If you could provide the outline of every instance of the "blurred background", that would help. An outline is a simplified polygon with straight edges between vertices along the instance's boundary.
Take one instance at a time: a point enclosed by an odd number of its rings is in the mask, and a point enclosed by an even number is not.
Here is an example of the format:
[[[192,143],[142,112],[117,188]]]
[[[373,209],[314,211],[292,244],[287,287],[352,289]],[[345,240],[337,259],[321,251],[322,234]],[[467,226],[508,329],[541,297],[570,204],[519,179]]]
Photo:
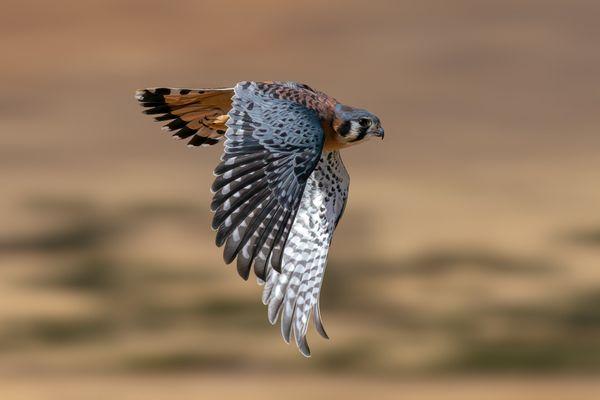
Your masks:
[[[108,399],[289,398],[524,399],[600,399],[600,45],[599,2],[582,0],[398,1],[70,1],[3,1],[0,16],[1,81],[0,116],[0,399]],[[209,226],[209,187],[221,148],[189,149],[173,140],[141,112],[133,97],[134,89],[157,86],[194,87],[228,86],[240,80],[293,80],[308,83],[345,103],[370,109],[382,119],[387,138],[346,150],[343,157],[352,177],[349,205],[335,237],[321,300],[325,325],[332,339],[325,342],[310,329],[311,359],[303,359],[294,347],[283,344],[278,327],[269,326],[257,284],[240,280],[234,268],[224,266]]]

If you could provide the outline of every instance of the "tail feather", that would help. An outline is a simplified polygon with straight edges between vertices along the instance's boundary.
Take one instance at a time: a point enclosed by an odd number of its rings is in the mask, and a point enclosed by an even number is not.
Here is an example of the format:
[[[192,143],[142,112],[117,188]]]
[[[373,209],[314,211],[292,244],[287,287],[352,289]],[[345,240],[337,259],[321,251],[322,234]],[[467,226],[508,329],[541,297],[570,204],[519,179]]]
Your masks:
[[[155,121],[167,122],[162,128],[167,131],[172,132],[174,137],[180,139],[192,138],[188,142],[188,146],[206,146],[216,144],[223,137],[226,130],[227,114],[231,108],[231,99],[233,95],[233,88],[213,89],[187,89],[165,88],[150,88],[136,91],[135,97],[145,109],[143,113],[154,116]]]

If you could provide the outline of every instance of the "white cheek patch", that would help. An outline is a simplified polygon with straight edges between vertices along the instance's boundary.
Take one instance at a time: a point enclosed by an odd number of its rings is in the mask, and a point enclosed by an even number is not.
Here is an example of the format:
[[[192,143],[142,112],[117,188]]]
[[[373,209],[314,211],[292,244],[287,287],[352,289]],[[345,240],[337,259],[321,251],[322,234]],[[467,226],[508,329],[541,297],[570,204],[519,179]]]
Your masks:
[[[347,141],[352,141],[359,137],[361,128],[359,124],[355,121],[351,121],[350,126],[350,128],[347,135],[343,138]]]

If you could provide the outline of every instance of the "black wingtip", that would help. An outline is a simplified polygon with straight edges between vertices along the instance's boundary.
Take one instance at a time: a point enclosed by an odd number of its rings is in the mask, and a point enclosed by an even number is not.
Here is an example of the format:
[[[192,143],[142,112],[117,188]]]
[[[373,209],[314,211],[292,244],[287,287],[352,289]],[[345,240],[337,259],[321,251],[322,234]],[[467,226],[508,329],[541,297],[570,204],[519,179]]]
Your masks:
[[[237,269],[238,273],[244,280],[248,280],[250,272],[250,266],[239,257],[238,258],[237,265]]]
[[[259,262],[254,262],[254,272],[258,279],[262,279],[261,280],[266,282],[267,279],[264,264],[258,263]]]
[[[281,273],[281,265],[283,253],[284,252],[279,250],[281,249],[274,249],[271,259],[271,265],[276,272]]]
[[[296,338],[296,343],[301,353],[304,357],[309,358],[311,357],[311,352],[307,341],[305,336],[301,336],[300,339]]]

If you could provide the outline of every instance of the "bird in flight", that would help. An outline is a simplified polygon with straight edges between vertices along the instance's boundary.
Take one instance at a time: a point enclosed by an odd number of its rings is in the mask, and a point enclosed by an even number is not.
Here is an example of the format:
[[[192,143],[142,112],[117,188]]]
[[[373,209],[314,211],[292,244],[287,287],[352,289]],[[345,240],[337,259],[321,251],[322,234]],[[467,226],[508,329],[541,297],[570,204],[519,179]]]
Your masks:
[[[162,127],[178,139],[186,139],[189,147],[210,146],[224,139],[224,151],[216,168],[211,209],[214,213],[212,227],[216,232],[216,245],[224,247],[224,260],[228,264],[236,260],[238,275],[247,280],[252,267],[259,283],[264,286],[262,300],[268,307],[268,319],[272,325],[280,319],[282,336],[288,344],[293,334],[298,347],[303,356],[310,357],[310,351],[306,338],[311,313],[317,330],[323,338],[328,338],[321,319],[319,300],[328,251],[334,231],[343,213],[348,195],[349,177],[340,155],[340,150],[373,137],[384,138],[384,132],[379,119],[368,111],[344,105],[333,98],[304,84],[292,82],[263,82],[243,81],[230,88],[209,89],[153,88],[136,91],[136,98],[145,109],[144,113],[154,116],[155,120],[168,122]]]

